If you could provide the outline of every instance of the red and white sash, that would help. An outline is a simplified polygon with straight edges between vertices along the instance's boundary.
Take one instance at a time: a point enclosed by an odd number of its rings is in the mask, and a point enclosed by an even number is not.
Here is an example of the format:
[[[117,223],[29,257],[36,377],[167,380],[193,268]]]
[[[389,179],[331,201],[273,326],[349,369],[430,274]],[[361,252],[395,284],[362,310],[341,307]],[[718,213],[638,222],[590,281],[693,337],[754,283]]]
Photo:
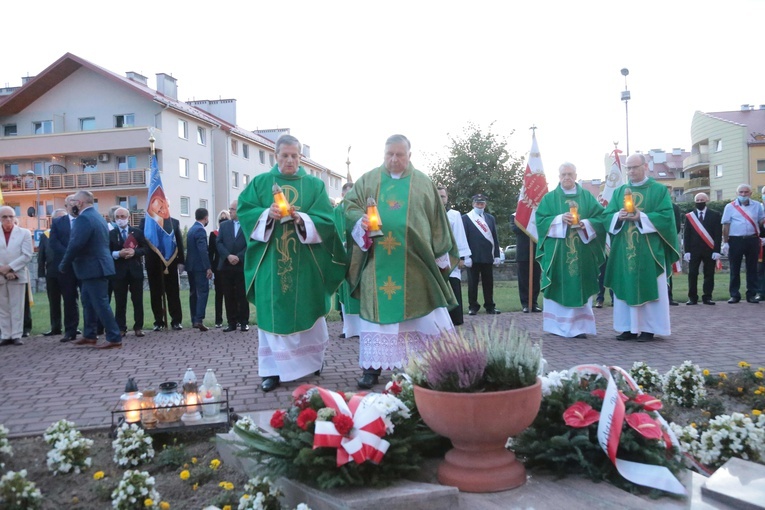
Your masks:
[[[686,214],[687,219],[697,233],[704,241],[710,249],[714,250],[714,241],[712,237],[705,228],[701,222],[698,218],[692,211]]]
[[[475,210],[471,210],[467,215],[474,224],[482,234],[492,245],[492,250],[494,246],[493,236],[490,229],[487,224],[483,217],[478,215]]]
[[[757,225],[753,219],[746,212],[739,204],[737,200],[734,200],[731,204],[742,216],[744,218],[753,226],[754,230],[754,235],[759,237],[759,229]]]

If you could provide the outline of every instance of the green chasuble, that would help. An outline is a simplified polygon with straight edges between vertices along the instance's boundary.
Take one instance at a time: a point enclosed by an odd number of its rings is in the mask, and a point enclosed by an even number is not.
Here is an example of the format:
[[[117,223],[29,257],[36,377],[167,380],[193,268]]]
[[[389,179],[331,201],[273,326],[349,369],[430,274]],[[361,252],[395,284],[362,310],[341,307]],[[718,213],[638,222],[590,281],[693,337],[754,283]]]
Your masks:
[[[358,315],[360,307],[359,300],[351,296],[348,282],[344,279],[337,291],[338,305],[337,307],[340,311],[340,303],[344,304],[345,313],[349,314]],[[334,208],[334,220],[339,238],[345,243],[346,236],[345,207],[346,201],[344,200]],[[347,246],[345,246],[347,253]]]
[[[587,303],[590,297],[599,293],[598,279],[600,267],[605,259],[605,229],[602,222],[603,208],[592,194],[577,184],[575,193],[566,194],[560,186],[545,195],[536,210],[536,220],[540,238],[536,254],[542,269],[541,288],[546,298],[566,307],[577,308]],[[569,200],[576,202],[580,218],[589,220],[597,234],[587,245],[582,241],[577,229],[569,227],[565,238],[546,237],[550,227],[557,215],[570,212]]]
[[[363,175],[346,195],[346,220],[351,257],[348,279],[353,295],[359,297],[361,304],[360,315],[364,320],[379,324],[393,324],[425,316],[440,307],[450,308],[456,305],[456,300],[448,282],[448,274],[459,259],[458,252],[445,210],[433,182],[410,164],[399,179],[393,179],[384,166],[372,170]],[[382,224],[381,229],[384,236],[373,238],[373,245],[364,253],[350,235],[357,222],[366,212],[368,196],[376,200]],[[440,269],[435,259],[448,253],[451,267]]]
[[[294,175],[287,176],[280,173],[277,165],[270,172],[256,176],[238,197],[237,215],[247,238],[244,267],[247,298],[256,305],[258,328],[273,334],[288,335],[309,330],[319,318],[330,312],[331,297],[344,277],[346,269],[345,254],[333,221],[333,211],[323,181],[306,173],[302,166]],[[294,222],[282,223],[276,220],[269,240],[265,242],[253,240],[251,236],[260,217],[274,202],[272,187],[274,183],[279,184],[287,200],[298,212],[307,214],[314,223],[322,243],[306,245],[300,242]]]
[[[612,235],[610,252],[603,285],[613,289],[616,296],[631,306],[639,306],[659,299],[656,278],[664,272],[669,278],[672,274],[672,264],[679,259],[679,251],[673,207],[667,188],[650,177],[644,184],[637,186],[632,184],[624,185],[616,189],[604,215],[604,227],[608,229],[614,216],[622,207],[625,188],[631,188],[635,207],[640,211],[646,214],[657,232],[640,234],[636,222],[624,221],[617,234]]]

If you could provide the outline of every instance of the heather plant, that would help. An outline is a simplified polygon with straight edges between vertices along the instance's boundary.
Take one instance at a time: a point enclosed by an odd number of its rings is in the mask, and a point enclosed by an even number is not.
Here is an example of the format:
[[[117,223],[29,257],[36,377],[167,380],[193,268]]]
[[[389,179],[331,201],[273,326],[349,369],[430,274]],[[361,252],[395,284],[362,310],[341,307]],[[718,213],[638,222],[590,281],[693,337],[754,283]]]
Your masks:
[[[500,327],[496,320],[490,324],[478,324],[469,329],[461,329],[442,332],[441,337],[425,352],[412,357],[407,371],[414,384],[439,391],[450,392],[467,392],[500,391],[525,387],[535,384],[541,360],[541,345],[532,343],[525,332],[518,330],[513,323],[509,328]]]

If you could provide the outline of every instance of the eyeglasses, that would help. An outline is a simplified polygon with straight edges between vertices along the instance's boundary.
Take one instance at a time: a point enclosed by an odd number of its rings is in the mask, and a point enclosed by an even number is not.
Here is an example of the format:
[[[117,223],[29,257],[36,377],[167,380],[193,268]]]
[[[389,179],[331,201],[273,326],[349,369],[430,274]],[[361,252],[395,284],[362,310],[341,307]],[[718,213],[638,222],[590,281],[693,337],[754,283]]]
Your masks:
[[[14,219],[15,217],[15,215],[4,215],[0,217],[2,220],[9,219]]]
[[[643,166],[643,164],[639,164],[641,165],[631,166],[626,166],[626,170],[629,171],[637,169]]]

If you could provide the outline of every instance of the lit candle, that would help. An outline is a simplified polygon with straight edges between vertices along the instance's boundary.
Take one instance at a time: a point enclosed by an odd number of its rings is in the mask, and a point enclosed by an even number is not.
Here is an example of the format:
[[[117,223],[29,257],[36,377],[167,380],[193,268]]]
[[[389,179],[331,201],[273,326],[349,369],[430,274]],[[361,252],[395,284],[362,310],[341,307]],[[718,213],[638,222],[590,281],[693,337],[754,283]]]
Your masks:
[[[135,423],[141,421],[141,408],[139,400],[136,398],[131,398],[125,402],[125,410],[127,411],[125,415],[125,421],[128,423]]]
[[[282,219],[282,223],[292,220],[290,213],[290,207],[282,190],[278,184],[274,184],[272,188],[272,192],[274,197],[274,203],[279,207]]]
[[[635,209],[631,189],[626,187],[624,194],[624,210],[631,214],[635,212]]]
[[[369,236],[374,237],[381,236],[382,232],[380,230],[382,223],[376,203],[373,197],[368,197],[367,204],[367,213],[369,224]]]
[[[570,206],[570,211],[569,211],[572,216],[572,225],[578,225],[580,222],[580,220],[578,212],[578,204],[574,201],[572,200],[568,202],[569,208]]]

